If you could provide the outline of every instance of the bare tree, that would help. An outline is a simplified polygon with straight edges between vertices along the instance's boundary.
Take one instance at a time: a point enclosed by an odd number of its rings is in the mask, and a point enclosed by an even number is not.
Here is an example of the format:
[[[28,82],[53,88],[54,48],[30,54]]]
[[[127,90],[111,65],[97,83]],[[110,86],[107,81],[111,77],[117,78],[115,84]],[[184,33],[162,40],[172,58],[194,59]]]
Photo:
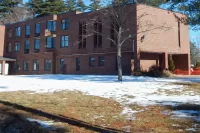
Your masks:
[[[118,81],[122,81],[122,46],[127,43],[132,44],[137,41],[137,35],[142,33],[146,33],[154,30],[161,29],[166,30],[170,29],[165,24],[159,25],[155,25],[150,21],[146,21],[145,23],[141,23],[140,20],[144,17],[151,15],[145,12],[138,16],[136,14],[137,10],[136,8],[136,4],[130,4],[121,2],[124,0],[117,0],[113,3],[105,8],[90,14],[94,17],[86,22],[87,27],[87,34],[82,35],[82,38],[86,38],[93,35],[99,35],[111,41],[113,45],[117,47],[117,56],[118,76]],[[105,28],[110,29],[111,33],[111,35],[107,35],[102,33],[102,31],[95,27],[99,27],[97,26],[99,25]],[[138,50],[136,45],[134,45],[134,60],[138,60]],[[139,64],[135,63],[134,67],[134,71],[138,71],[140,68]],[[137,29],[140,28],[140,30]]]
[[[3,24],[14,23],[27,20],[28,19],[33,18],[33,13],[24,6],[22,5],[20,6],[14,7],[11,9],[11,13],[2,18],[0,18],[0,23]]]

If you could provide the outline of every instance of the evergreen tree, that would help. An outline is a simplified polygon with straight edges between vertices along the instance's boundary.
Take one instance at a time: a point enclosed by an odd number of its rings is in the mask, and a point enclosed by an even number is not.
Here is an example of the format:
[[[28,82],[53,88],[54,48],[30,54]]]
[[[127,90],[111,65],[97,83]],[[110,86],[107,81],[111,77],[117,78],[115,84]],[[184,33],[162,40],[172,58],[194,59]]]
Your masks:
[[[17,6],[20,2],[20,0],[0,0],[0,18],[6,17],[7,15],[11,15],[13,11],[12,9]]]
[[[76,10],[76,1],[74,0],[66,0],[66,5],[67,11],[72,11]]]
[[[76,7],[78,11],[85,12],[83,11],[87,10],[87,7],[83,1],[84,0],[78,0],[77,3]]]
[[[191,25],[193,29],[198,30],[200,29],[200,0],[168,0],[166,1],[170,1],[168,4],[170,4],[171,1],[171,11],[172,10],[177,10],[177,9],[183,13],[184,13],[189,17],[185,19],[185,21],[186,23]],[[183,19],[185,18],[180,18]]]
[[[102,5],[100,4],[100,0],[91,0],[91,4],[89,6],[89,10],[94,11],[102,8]]]
[[[35,16],[39,17],[48,15],[57,14],[61,13],[66,11],[66,7],[63,0],[45,0],[47,1],[41,0],[32,0],[28,2],[27,5],[29,8],[33,10]]]

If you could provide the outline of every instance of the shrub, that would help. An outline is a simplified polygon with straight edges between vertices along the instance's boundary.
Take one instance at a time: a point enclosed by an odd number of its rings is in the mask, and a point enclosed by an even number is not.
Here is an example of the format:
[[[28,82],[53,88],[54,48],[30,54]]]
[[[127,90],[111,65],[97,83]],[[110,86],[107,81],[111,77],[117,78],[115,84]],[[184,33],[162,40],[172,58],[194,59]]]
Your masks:
[[[161,77],[163,72],[163,68],[159,66],[153,65],[149,68],[148,76],[155,77]]]
[[[173,72],[175,69],[175,65],[173,59],[169,59],[169,66],[168,64],[169,70]]]
[[[160,66],[152,65],[149,69],[149,71],[141,71],[143,70],[134,73],[134,76],[143,76],[158,77],[172,77],[173,75],[169,70],[165,70],[161,67]]]

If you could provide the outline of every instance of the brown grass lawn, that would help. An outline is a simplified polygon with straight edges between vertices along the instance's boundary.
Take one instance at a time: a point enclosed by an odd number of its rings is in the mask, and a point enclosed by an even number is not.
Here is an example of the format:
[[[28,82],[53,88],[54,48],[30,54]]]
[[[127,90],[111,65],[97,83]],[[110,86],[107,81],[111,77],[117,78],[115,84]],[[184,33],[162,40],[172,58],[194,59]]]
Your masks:
[[[178,133],[181,131],[184,133],[186,128],[192,126],[192,122],[188,120],[178,120],[170,119],[170,116],[165,115],[160,112],[167,110],[172,110],[172,108],[166,107],[156,106],[142,107],[138,105],[129,105],[132,109],[137,110],[144,110],[144,111],[136,113],[136,120],[129,120],[124,116],[120,114],[122,112],[123,108],[119,103],[113,100],[94,96],[84,95],[79,92],[61,91],[63,92],[46,93],[42,93],[20,92],[0,92],[0,110],[7,113],[11,113],[19,115],[27,118],[31,118],[43,120],[48,121],[53,120],[54,124],[53,126],[59,129],[65,129],[65,132],[84,133],[102,132],[102,130],[97,130],[100,129],[116,132],[121,132],[126,131],[140,133]],[[59,130],[55,130],[54,132],[59,132]],[[180,126],[174,127],[175,124]],[[44,114],[48,112],[48,115]]]

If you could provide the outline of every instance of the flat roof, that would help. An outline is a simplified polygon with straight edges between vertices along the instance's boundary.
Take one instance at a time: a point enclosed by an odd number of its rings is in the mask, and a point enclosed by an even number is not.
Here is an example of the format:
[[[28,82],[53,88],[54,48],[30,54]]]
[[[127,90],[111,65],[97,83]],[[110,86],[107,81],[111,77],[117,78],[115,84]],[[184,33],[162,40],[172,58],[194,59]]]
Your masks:
[[[8,58],[0,56],[0,61],[16,61],[16,59]]]

